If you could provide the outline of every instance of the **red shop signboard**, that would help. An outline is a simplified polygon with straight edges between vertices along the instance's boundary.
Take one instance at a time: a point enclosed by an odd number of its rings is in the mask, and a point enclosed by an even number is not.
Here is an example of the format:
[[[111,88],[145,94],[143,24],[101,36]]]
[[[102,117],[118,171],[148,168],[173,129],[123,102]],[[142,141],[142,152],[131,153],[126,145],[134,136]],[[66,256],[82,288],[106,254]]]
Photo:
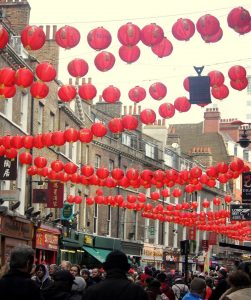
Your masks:
[[[57,234],[55,234],[41,230],[37,229],[36,234],[36,248],[39,249],[54,251],[57,251],[58,249],[58,239],[59,239]]]

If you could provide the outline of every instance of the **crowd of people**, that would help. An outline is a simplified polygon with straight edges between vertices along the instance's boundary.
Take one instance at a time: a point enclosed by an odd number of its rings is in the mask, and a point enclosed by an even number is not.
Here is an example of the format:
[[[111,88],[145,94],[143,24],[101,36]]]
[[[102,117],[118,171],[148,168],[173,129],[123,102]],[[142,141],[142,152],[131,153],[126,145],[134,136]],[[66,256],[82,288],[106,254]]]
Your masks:
[[[123,252],[116,250],[111,252],[107,257],[102,268],[87,269],[86,267],[81,269],[79,265],[67,261],[63,261],[58,265],[54,264],[47,266],[43,264],[34,265],[34,253],[33,249],[27,246],[20,246],[12,250],[9,263],[1,269],[0,282],[0,291],[1,299],[6,300],[22,299],[27,300],[122,300],[237,300],[251,300],[251,278],[248,270],[238,270],[228,273],[226,269],[222,267],[217,272],[213,271],[209,273],[190,273],[185,283],[184,277],[177,271],[173,273],[161,270],[157,270],[153,267],[145,267],[144,270],[134,267],[132,268],[128,262],[127,256]]]

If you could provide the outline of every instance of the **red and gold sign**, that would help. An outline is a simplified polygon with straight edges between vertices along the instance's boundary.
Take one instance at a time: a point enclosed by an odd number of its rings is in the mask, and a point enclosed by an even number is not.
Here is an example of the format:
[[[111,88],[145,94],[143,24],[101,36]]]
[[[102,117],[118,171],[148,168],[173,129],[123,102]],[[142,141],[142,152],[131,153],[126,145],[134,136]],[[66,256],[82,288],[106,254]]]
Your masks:
[[[58,235],[51,233],[43,231],[42,231],[38,229],[36,233],[36,248],[41,249],[56,251],[58,250]]]

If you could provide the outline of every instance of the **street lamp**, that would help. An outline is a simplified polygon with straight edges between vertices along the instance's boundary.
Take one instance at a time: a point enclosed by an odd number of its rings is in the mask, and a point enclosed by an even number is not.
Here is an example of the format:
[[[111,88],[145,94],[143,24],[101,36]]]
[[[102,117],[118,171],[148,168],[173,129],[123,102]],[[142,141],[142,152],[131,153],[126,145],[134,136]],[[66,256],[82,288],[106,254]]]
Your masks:
[[[239,140],[239,141],[236,142],[239,143],[242,148],[247,148],[251,142],[247,134],[247,129],[248,128],[245,127],[241,128],[243,131]],[[231,124],[236,125],[242,126],[243,125],[250,125],[251,123],[241,122],[243,121],[237,120],[232,122],[231,123]]]

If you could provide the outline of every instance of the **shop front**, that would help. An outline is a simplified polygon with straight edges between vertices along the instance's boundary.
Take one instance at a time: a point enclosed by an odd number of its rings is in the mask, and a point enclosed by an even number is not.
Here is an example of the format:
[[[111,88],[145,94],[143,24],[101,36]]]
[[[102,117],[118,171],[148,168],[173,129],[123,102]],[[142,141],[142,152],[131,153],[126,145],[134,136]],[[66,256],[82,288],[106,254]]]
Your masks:
[[[125,241],[121,241],[121,246],[122,250],[127,256],[130,262],[132,267],[135,268],[139,267],[141,264],[141,258],[143,250],[143,243],[133,242]]]
[[[0,253],[1,264],[4,264],[9,259],[10,253],[13,248],[17,246],[24,245],[28,245],[32,246],[33,230],[33,225],[30,220],[20,216],[16,216],[0,215],[0,243],[1,255]]]
[[[152,266],[159,270],[163,268],[163,250],[162,246],[149,244],[144,243],[142,256],[141,263],[142,261],[142,266]]]
[[[45,225],[41,224],[40,226],[36,228],[35,239],[34,238],[35,242],[34,248],[36,249],[36,262],[38,263],[53,264],[57,262],[57,256],[59,245],[59,237],[61,233],[59,229]]]
[[[60,239],[60,246],[58,258],[58,263],[59,265],[62,260],[66,260],[69,261],[74,264],[79,264],[81,267],[82,263],[82,255],[84,251],[82,249],[82,244],[79,240],[79,234],[77,231],[70,229],[72,228],[63,227],[62,235]]]
[[[103,237],[99,236],[95,236],[88,234],[83,234],[83,238],[82,239],[83,245],[82,249],[84,250],[83,258],[83,262],[88,268],[101,267],[102,265],[105,261],[107,256],[111,251],[116,250],[121,250],[121,241],[117,239]]]

